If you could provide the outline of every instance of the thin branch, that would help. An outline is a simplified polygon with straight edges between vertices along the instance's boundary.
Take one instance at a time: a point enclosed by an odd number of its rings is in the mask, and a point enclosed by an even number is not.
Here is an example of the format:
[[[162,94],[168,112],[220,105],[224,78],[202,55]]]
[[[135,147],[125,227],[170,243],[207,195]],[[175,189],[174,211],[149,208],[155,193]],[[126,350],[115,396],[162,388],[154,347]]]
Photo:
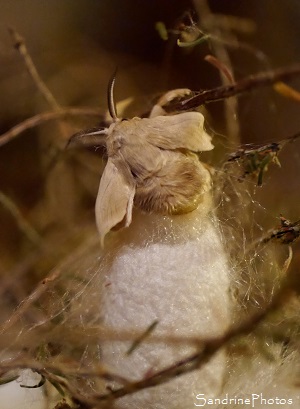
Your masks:
[[[41,238],[39,234],[37,232],[29,223],[23,216],[18,208],[12,200],[6,195],[2,192],[0,190],[0,203],[5,209],[9,211],[15,220],[19,228],[25,235],[30,241],[36,245],[39,245],[41,242]]]
[[[74,257],[80,257],[81,254],[85,253],[87,245],[90,245],[90,241],[85,243],[77,249],[52,270],[50,271],[48,275],[39,282],[36,287],[30,295],[20,303],[11,316],[0,327],[0,335],[3,334],[19,320],[33,303],[37,301],[54,283],[58,280],[65,270],[65,266],[74,261]],[[46,247],[42,247],[43,251]]]
[[[130,355],[133,352],[139,347],[141,343],[145,341],[145,339],[149,337],[149,336],[154,330],[160,321],[156,320],[146,329],[147,330],[143,333],[136,339],[134,341],[128,350],[126,354],[126,355]]]
[[[69,369],[65,363],[59,363],[51,364],[31,358],[23,359],[16,359],[12,361],[5,361],[5,360],[0,363],[0,368],[1,372],[6,372],[23,369],[30,369],[39,373],[43,370],[47,371],[48,373],[53,372],[59,376],[66,377],[84,377],[101,378],[110,381],[114,381],[125,385],[131,383],[127,379],[117,374],[110,372],[103,366],[98,367],[93,370],[89,370],[85,368],[79,369]]]
[[[215,26],[225,31],[234,31],[249,35],[253,34],[256,30],[256,26],[255,22],[251,19],[238,16],[238,17],[231,15],[212,13],[208,18],[210,26]]]
[[[298,63],[288,67],[284,67],[270,71],[262,72],[252,75],[232,84],[198,92],[192,97],[175,104],[170,104],[164,107],[167,112],[182,111],[187,111],[208,103],[228,98],[243,93],[248,92],[261,87],[265,87],[276,82],[289,80],[300,75],[300,63]]]
[[[13,28],[9,27],[8,29],[11,36],[13,40],[14,46],[18,51],[23,59],[27,70],[33,81],[38,90],[54,112],[59,111],[61,109],[60,105],[55,98],[53,94],[48,87],[41,77],[37,70],[33,61],[26,46],[25,42],[22,36]],[[62,122],[57,123],[60,134],[64,137],[62,138],[67,138],[71,131],[67,125]],[[52,144],[56,144],[53,139],[52,139]],[[60,146],[60,142],[59,144],[56,146]]]
[[[54,110],[59,110],[59,105],[53,95],[48,88],[40,76],[38,72],[28,51],[23,38],[14,28],[10,27],[8,29],[12,37],[14,43],[14,47],[18,50],[24,61],[26,67],[29,73],[38,89],[45,99],[49,105]]]
[[[197,93],[192,97],[188,99],[183,99],[181,102],[171,103],[163,107],[166,112],[183,111],[190,110],[207,103],[213,102],[246,92],[275,83],[282,80],[288,80],[300,75],[300,64],[296,64],[289,67],[280,68],[276,70],[258,73],[245,78],[228,86],[223,86]],[[0,136],[0,147],[9,142],[27,130],[40,125],[48,121],[60,119],[66,117],[88,116],[99,117],[103,112],[102,110],[88,107],[78,108],[67,107],[55,112],[45,112],[34,116],[22,122]]]
[[[64,332],[64,343],[76,346],[76,348],[85,348],[87,338],[91,344],[96,344],[100,342],[107,342],[120,341],[124,342],[128,341],[132,344],[138,340],[140,341],[138,347],[142,341],[148,345],[162,344],[178,346],[188,345],[196,347],[200,345],[204,345],[212,339],[204,337],[184,335],[180,336],[176,335],[156,334],[158,335],[152,334],[145,339],[139,340],[143,337],[145,337],[145,332],[142,333],[134,329],[124,330],[117,332],[109,328],[98,326],[88,326],[84,329],[85,337],[82,337],[82,327],[78,326],[69,326]],[[23,336],[21,342],[23,347],[33,345],[33,339],[38,339],[42,333],[48,336],[47,340],[56,344],[61,344],[61,328],[52,327],[51,323],[48,325],[36,325],[30,328],[29,338]],[[14,350],[18,351],[20,346],[19,342],[14,342],[14,344],[10,346],[10,350]],[[0,347],[7,347],[7,341],[2,337],[0,340]],[[49,321],[54,317],[50,316]],[[35,332],[33,329],[39,329]]]
[[[211,64],[212,65],[219,70],[220,73],[227,79],[228,83],[232,83],[231,84],[235,82],[232,74],[226,65],[222,62],[212,55],[208,54],[210,55],[205,56],[204,60]]]
[[[227,128],[227,132],[231,139],[234,145],[238,145],[239,143],[240,134],[239,123],[237,119],[237,115],[238,105],[236,98],[226,99],[224,106],[225,112],[225,116]],[[212,21],[214,16],[211,11],[207,0],[194,0],[194,5],[202,24],[208,33],[212,34],[213,37],[217,37],[222,38],[223,34],[219,27]],[[218,60],[222,62],[227,68],[233,75],[233,68],[231,62],[230,57],[224,44],[218,41],[213,41],[212,37],[211,45],[213,49],[214,53]],[[226,77],[221,76],[221,80],[224,87],[232,83],[233,82]]]
[[[99,109],[86,107],[80,108],[75,108],[65,107],[67,108],[62,108],[57,111],[53,112],[46,112],[39,114],[27,119],[20,123],[15,126],[8,131],[0,135],[0,147],[4,145],[12,140],[27,130],[43,124],[48,121],[60,119],[68,117],[86,116],[99,117],[104,111]]]
[[[22,283],[22,279],[28,272],[41,256],[40,253],[40,247],[33,252],[24,257],[21,262],[17,263],[13,268],[7,271],[5,275],[1,277],[0,298],[4,296],[4,294],[11,290],[9,289],[20,283]]]
[[[49,287],[61,274],[61,270],[57,268],[52,271],[48,276],[40,281],[36,288],[24,301],[20,303],[16,310],[13,313],[5,322],[0,328],[0,334],[3,334],[21,318],[26,310],[36,301],[40,298],[40,297]]]
[[[39,362],[36,360],[16,360],[12,362],[7,361],[0,364],[0,371],[5,373],[11,371],[23,369],[30,369],[38,373],[54,385],[58,385],[67,392],[72,400],[82,405],[86,408],[95,408],[99,402],[95,396],[86,396],[81,393],[76,386],[75,386],[68,380],[68,376],[72,379],[80,377],[84,378],[89,377],[101,378],[110,381],[114,381],[126,385],[130,384],[128,380],[116,374],[112,373],[101,367],[94,371],[79,370],[73,371],[68,371],[65,366],[57,365],[50,365],[43,362]]]

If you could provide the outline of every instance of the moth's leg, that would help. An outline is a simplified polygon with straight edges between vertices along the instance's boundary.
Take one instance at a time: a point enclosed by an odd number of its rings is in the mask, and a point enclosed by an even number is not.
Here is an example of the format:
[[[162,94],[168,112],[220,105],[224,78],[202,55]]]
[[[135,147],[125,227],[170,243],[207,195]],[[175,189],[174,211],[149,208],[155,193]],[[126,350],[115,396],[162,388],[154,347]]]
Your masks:
[[[184,88],[180,88],[182,89],[177,89],[171,90],[162,95],[155,105],[153,107],[150,113],[149,118],[152,118],[157,116],[161,116],[166,114],[166,112],[163,108],[163,106],[178,98],[182,98],[182,97],[191,95],[192,91],[190,89]]]

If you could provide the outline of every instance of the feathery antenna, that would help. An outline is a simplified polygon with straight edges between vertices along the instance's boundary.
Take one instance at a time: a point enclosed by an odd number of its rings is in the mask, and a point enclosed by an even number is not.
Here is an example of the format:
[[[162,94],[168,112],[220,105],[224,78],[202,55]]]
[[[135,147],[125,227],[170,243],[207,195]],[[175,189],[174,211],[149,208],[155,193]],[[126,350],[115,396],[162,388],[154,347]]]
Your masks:
[[[107,93],[108,109],[113,121],[115,121],[118,119],[117,114],[116,107],[114,99],[114,86],[116,78],[117,71],[117,67],[112,77],[109,82],[108,87]]]

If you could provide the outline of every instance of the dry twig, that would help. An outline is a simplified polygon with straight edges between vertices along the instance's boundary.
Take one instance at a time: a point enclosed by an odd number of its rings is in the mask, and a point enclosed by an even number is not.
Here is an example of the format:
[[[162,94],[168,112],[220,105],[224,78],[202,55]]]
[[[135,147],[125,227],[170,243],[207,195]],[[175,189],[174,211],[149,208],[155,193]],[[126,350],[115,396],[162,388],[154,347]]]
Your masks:
[[[229,85],[218,87],[216,88],[195,93],[193,97],[181,101],[181,102],[174,104],[169,104],[163,108],[168,112],[192,110],[204,104],[224,99],[247,92],[276,83],[276,82],[289,80],[300,75],[300,63],[297,63],[288,67],[284,67],[269,71],[257,73],[249,76],[241,80]]]
[[[14,43],[14,47],[18,50],[24,61],[26,67],[29,73],[37,87],[40,92],[51,107],[55,110],[59,110],[59,105],[53,95],[48,88],[40,76],[38,72],[28,51],[23,38],[13,27],[9,27],[9,31],[12,37]]]
[[[213,23],[213,12],[212,14],[207,0],[194,0],[194,5],[201,20],[201,24],[204,26],[205,30],[211,34],[211,44],[217,60],[221,61],[224,66],[229,68],[227,70],[233,74],[233,69],[230,58],[224,43],[218,41],[214,41],[214,37],[222,38],[223,34],[222,30],[216,26],[216,22]],[[239,123],[237,120],[237,113],[238,105],[236,97],[235,98],[225,100],[225,115],[227,128],[227,132],[231,139],[234,145],[238,145],[240,136]],[[222,76],[221,77],[222,84],[225,86],[233,82],[226,77]]]
[[[288,80],[300,75],[300,64],[295,64],[289,67],[285,67],[272,71],[263,72],[252,75],[230,85],[215,88],[199,92],[194,92],[194,96],[188,99],[184,99],[178,103],[170,103],[163,108],[168,112],[183,111],[191,110],[204,104],[228,98],[232,96],[251,91],[260,87],[264,87],[282,80]],[[40,125],[48,121],[59,119],[67,117],[86,116],[98,117],[103,113],[100,109],[84,107],[85,108],[62,108],[58,111],[54,112],[45,112],[34,116],[22,122],[0,136],[0,146],[9,142],[27,130]]]
[[[54,281],[61,275],[61,270],[58,268],[56,268],[45,278],[41,280],[34,290],[17,308],[14,312],[0,328],[0,334],[3,334],[19,320],[32,304],[40,298]]]
[[[11,214],[14,218],[19,228],[25,235],[30,241],[36,245],[39,245],[41,241],[41,238],[37,232],[23,216],[18,208],[12,200],[6,195],[2,192],[0,190],[0,204],[2,204]]]
[[[57,120],[69,117],[89,116],[94,117],[99,117],[103,112],[102,110],[95,108],[91,108],[87,107],[77,108],[68,107],[66,108],[61,108],[57,111],[53,112],[44,112],[36,115],[23,121],[12,128],[0,136],[0,147],[11,141],[18,136],[27,130],[43,124],[48,121]]]
[[[74,255],[76,253],[76,258],[82,256],[82,254],[85,254],[86,246],[89,246],[94,240],[92,239],[91,241],[85,242],[76,249],[74,249],[74,253],[69,256],[65,259],[59,264],[44,278],[39,282],[33,292],[18,306],[10,317],[10,318],[6,320],[2,326],[0,326],[0,334],[3,334],[17,322],[21,318],[25,315],[24,314],[33,303],[40,299],[41,296],[53,285],[54,285],[64,272],[66,267],[70,263],[74,262]],[[41,249],[45,250],[44,245]],[[43,255],[46,253],[42,253]]]

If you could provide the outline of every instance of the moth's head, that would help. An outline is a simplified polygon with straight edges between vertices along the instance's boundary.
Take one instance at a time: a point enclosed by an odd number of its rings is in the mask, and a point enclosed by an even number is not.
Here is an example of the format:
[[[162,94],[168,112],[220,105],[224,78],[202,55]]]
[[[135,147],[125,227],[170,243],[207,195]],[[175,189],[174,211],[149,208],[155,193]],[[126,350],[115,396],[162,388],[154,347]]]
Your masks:
[[[103,124],[104,126],[92,128],[78,132],[72,135],[67,144],[66,148],[80,146],[92,147],[96,147],[100,146],[105,147],[106,145],[106,138],[109,133],[109,124]],[[116,78],[116,70],[109,82],[107,92],[107,96],[108,110],[112,120],[114,124],[121,121],[117,115],[117,111],[115,102],[114,97],[114,86]]]

